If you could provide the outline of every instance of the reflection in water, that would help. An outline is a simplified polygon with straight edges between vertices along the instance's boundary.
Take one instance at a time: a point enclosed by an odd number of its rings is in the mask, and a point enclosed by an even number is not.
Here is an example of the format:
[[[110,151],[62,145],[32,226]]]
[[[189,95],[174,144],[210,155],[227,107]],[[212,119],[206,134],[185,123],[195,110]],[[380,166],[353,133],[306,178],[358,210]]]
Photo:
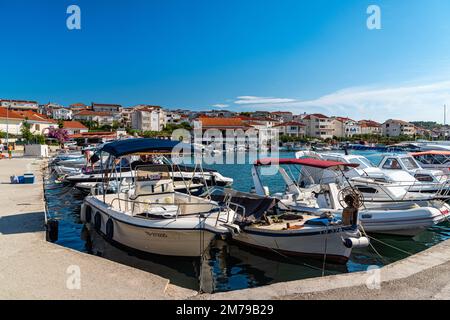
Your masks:
[[[247,288],[280,282],[322,276],[322,262],[314,260],[310,261],[298,258],[288,258],[275,253],[249,249],[220,241],[214,243],[202,260],[172,257],[158,256],[126,250],[119,245],[109,243],[94,231],[89,230],[81,224],[79,216],[83,196],[75,189],[54,183],[56,177],[48,176],[46,186],[46,195],[50,216],[59,220],[59,237],[58,244],[80,251],[97,255],[116,262],[138,268],[170,279],[171,283],[188,288],[208,292],[226,291]],[[437,226],[413,238],[376,235],[378,241],[372,240],[372,245],[382,258],[371,248],[355,250],[346,266],[326,265],[326,275],[340,273],[362,271],[373,265],[383,266],[428,248],[450,237],[450,223]],[[249,191],[251,184],[250,165],[223,165],[214,167],[225,175],[235,179],[235,187],[242,191]],[[282,189],[283,183],[276,177],[271,177],[272,192]]]

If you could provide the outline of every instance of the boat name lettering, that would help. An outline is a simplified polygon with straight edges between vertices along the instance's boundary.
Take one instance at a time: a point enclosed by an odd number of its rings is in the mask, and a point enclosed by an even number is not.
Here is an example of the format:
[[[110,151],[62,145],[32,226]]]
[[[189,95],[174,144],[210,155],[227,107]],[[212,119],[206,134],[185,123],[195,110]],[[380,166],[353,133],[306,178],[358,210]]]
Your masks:
[[[163,233],[153,232],[146,232],[147,235],[151,237],[166,238],[168,237],[167,234]]]

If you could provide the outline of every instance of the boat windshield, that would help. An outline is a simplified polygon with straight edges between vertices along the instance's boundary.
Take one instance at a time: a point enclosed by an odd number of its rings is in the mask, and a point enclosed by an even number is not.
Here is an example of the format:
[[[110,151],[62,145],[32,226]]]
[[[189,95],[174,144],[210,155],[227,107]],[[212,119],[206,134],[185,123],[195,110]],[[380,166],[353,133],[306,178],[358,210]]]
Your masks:
[[[358,164],[360,169],[366,169],[371,167],[375,167],[375,166],[372,162],[365,158],[353,158],[349,160],[349,162],[354,164]]]
[[[409,157],[406,157],[401,159],[406,168],[409,170],[419,169],[419,167],[413,158]]]

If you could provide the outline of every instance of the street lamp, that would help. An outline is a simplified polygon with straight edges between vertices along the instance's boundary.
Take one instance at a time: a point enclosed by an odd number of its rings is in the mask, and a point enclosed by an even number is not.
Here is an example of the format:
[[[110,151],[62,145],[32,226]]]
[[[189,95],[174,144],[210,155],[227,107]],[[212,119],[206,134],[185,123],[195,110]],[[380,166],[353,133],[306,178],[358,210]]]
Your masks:
[[[6,139],[7,147],[9,147],[9,106],[6,107],[7,111],[7,116],[6,131]]]

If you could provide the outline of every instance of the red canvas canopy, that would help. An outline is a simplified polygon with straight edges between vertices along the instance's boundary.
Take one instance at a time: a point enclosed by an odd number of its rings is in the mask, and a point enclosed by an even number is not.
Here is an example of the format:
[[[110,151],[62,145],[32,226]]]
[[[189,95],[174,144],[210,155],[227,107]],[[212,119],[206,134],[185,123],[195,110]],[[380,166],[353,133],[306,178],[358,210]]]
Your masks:
[[[427,152],[423,152],[411,153],[412,156],[416,156],[433,155],[441,155],[450,156],[450,151],[425,151]]]
[[[341,167],[350,167],[355,168],[359,166],[358,164],[338,162],[334,161],[328,161],[316,159],[309,158],[303,159],[291,159],[285,158],[287,159],[281,158],[280,159],[274,158],[268,158],[264,159],[256,160],[255,165],[259,166],[282,165],[298,165],[312,167],[322,169],[327,169]]]

